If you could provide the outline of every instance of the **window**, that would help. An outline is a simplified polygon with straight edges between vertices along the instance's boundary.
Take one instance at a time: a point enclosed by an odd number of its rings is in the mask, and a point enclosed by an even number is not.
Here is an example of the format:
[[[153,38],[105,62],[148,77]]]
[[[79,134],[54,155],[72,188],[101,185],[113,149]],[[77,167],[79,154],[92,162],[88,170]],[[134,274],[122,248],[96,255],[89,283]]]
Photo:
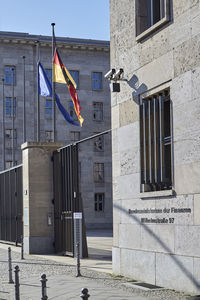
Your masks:
[[[14,83],[15,86],[16,82],[16,67],[14,66],[5,66],[4,70],[5,74],[5,84],[10,85]]]
[[[71,71],[69,71],[77,86],[77,89],[79,89],[79,71],[69,70]]]
[[[99,136],[94,139],[94,151],[104,151],[104,136],[102,135],[103,136]],[[96,134],[98,133],[93,133]]]
[[[51,84],[52,82],[52,69],[47,69],[45,70],[48,78]]]
[[[94,102],[93,105],[93,119],[96,121],[102,121],[103,119],[103,103],[99,102]]]
[[[78,131],[71,131],[70,134],[70,138],[72,142],[75,142],[80,140],[80,132]]]
[[[102,163],[94,163],[94,181],[97,182],[103,182],[104,180],[104,164]]]
[[[5,115],[9,117],[12,117],[13,115],[13,109],[14,111],[14,116],[16,116],[16,98],[14,98],[14,102],[12,97],[6,97],[5,100]],[[14,104],[14,108],[13,106]]]
[[[13,167],[12,162],[13,161],[6,161],[5,164],[6,169],[12,168]],[[16,160],[14,165],[16,166],[17,165],[17,161]]]
[[[78,119],[74,109],[74,106],[72,100],[69,104],[69,113],[71,117],[72,117],[74,121],[77,121]]]
[[[48,142],[53,142],[53,132],[51,131],[45,131],[45,141]]]
[[[141,189],[143,192],[148,191],[154,191],[170,189],[172,188],[171,163],[171,116],[171,106],[170,101],[169,90],[166,90],[158,94],[155,94],[147,98],[141,99],[140,108],[140,136],[141,158]]]
[[[6,129],[5,132],[5,146],[7,149],[11,149],[12,148],[12,144],[13,130],[11,129]],[[14,148],[16,148],[16,128],[14,131]]]
[[[46,99],[45,108],[45,115],[49,117],[52,117],[53,113],[53,103],[52,99]]]
[[[141,35],[141,39],[142,38],[146,37],[149,33],[151,33],[164,24],[169,21],[169,0],[137,0],[136,3],[136,20],[137,36]],[[146,33],[144,32],[147,31]]]
[[[101,90],[102,88],[102,73],[100,72],[92,72],[92,89],[95,90]]]
[[[94,207],[95,211],[99,212],[102,211],[103,213],[104,209],[104,193],[95,193],[94,202]]]

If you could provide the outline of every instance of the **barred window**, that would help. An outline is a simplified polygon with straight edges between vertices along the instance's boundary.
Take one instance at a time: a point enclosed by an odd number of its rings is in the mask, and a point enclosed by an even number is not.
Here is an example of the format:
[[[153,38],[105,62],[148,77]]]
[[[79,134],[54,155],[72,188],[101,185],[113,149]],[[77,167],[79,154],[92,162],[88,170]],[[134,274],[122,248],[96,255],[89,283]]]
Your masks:
[[[94,163],[94,181],[97,182],[103,182],[104,180],[104,164],[102,163]]]
[[[94,102],[93,105],[93,119],[96,121],[102,121],[103,119],[103,103],[99,102]]]
[[[11,149],[12,147],[12,146],[13,130],[11,129],[5,129],[5,145],[6,149]],[[17,136],[16,129],[14,129],[14,148],[16,148],[16,144]]]
[[[5,100],[5,116],[10,117],[12,117],[13,116],[13,112],[14,110],[14,118],[16,115],[16,98],[13,99],[12,97],[6,97]]]
[[[103,213],[104,209],[104,193],[95,193],[94,202],[94,210],[98,212],[102,211]]]
[[[14,84],[15,86],[16,82],[16,67],[14,66],[6,66],[4,67],[5,79],[5,84],[10,85]]]
[[[152,191],[163,190],[172,188],[172,178],[171,171],[172,173],[171,162],[171,154],[172,150],[171,143],[171,103],[170,99],[169,90],[164,91],[147,98],[141,99],[140,108],[140,136],[141,158],[141,189],[143,192],[148,191]]]

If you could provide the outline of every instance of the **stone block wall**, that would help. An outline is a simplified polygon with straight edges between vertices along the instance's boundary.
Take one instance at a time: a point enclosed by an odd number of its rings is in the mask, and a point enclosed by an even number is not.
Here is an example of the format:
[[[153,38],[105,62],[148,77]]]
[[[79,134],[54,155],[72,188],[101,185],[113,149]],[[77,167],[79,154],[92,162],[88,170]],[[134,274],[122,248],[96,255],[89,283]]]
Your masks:
[[[200,1],[170,1],[170,21],[140,42],[136,41],[135,1],[131,0],[116,1],[110,0],[111,28],[111,68],[123,68],[129,82],[121,82],[121,92],[111,95],[112,115],[113,184],[114,228],[113,263],[113,272],[139,280],[165,287],[196,294],[200,292],[200,275],[198,271],[198,266],[200,262],[199,220],[200,210],[200,166],[200,137],[199,133],[200,123],[200,98],[199,93],[200,69],[200,29],[198,20],[200,19]],[[149,192],[147,197],[140,193],[140,168],[139,101],[141,96],[152,91],[158,92],[167,87],[170,91],[173,116],[172,156],[173,160],[173,191]],[[164,219],[163,223],[149,224],[142,222],[141,218],[157,218]]]

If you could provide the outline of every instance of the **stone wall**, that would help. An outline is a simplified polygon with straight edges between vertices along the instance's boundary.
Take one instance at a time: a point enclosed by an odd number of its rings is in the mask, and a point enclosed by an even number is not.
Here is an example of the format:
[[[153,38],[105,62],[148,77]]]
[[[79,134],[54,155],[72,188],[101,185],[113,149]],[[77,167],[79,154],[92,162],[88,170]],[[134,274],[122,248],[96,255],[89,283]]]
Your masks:
[[[128,79],[127,83],[121,82],[121,93],[112,94],[111,104],[112,108],[113,189],[114,221],[113,272],[139,280],[162,286],[192,293],[200,293],[200,275],[199,271],[200,257],[200,244],[199,239],[200,229],[199,222],[200,206],[199,202],[200,198],[200,138],[199,134],[200,120],[199,90],[200,74],[200,53],[199,49],[200,39],[200,1],[170,1],[170,21],[140,42],[136,42],[135,15],[135,1],[131,0],[116,1],[110,0],[111,18],[111,68],[123,68]],[[140,153],[139,130],[139,99],[145,93],[161,90],[167,86],[170,90],[170,97],[172,102],[173,122],[173,187],[172,191],[150,192],[146,196],[140,193]],[[164,219],[163,223],[150,224],[142,223],[142,218],[151,218]]]

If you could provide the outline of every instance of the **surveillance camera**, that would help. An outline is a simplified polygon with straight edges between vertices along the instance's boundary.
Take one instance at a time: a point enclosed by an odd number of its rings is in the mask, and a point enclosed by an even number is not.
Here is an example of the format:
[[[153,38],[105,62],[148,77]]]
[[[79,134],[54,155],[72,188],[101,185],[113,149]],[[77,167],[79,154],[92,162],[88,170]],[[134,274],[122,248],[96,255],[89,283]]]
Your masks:
[[[115,74],[114,73],[113,79],[116,80],[120,79],[120,78],[124,72],[124,71],[121,67],[120,70],[119,68]]]
[[[112,79],[113,76],[115,72],[115,69],[112,69],[108,71],[104,76],[104,77],[108,79]]]

